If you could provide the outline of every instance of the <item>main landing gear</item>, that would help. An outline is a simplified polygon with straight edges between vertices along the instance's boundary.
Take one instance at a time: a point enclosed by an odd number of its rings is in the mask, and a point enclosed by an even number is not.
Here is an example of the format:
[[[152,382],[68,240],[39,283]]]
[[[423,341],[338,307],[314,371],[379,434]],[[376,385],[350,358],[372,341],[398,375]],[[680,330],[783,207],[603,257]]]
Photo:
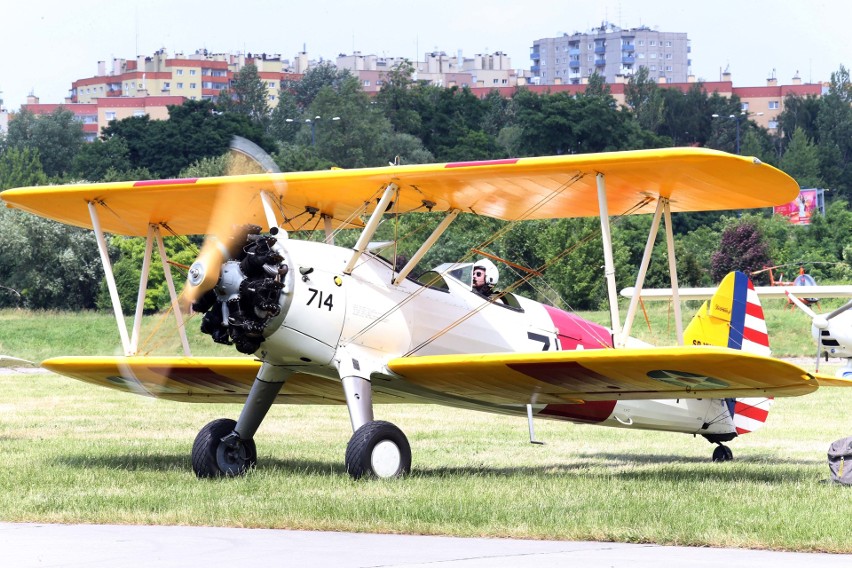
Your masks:
[[[227,419],[214,420],[200,430],[192,447],[192,465],[198,478],[232,477],[245,474],[257,464],[257,452],[253,437],[288,376],[290,372],[264,363],[253,385],[238,421]],[[346,470],[353,479],[368,478],[390,478],[401,477],[409,473],[411,466],[411,449],[405,434],[390,422],[373,420],[371,385],[369,379],[355,375],[343,377],[342,382],[354,433],[348,443],[345,455]]]

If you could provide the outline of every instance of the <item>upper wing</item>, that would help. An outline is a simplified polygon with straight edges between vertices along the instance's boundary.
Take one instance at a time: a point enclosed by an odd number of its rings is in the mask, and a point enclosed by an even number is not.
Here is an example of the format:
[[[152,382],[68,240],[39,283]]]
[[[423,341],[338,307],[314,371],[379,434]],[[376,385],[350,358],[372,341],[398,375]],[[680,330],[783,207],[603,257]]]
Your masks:
[[[781,171],[753,159],[700,148],[673,148],[622,152],[453,163],[191,179],[20,188],[3,192],[0,196],[10,206],[76,226],[92,227],[88,204],[97,204],[103,229],[109,233],[145,236],[149,224],[161,224],[178,234],[202,234],[207,230],[214,205],[222,194],[234,192],[247,208],[238,221],[267,227],[259,192],[268,192],[279,207],[287,230],[323,228],[316,213],[332,217],[334,226],[361,226],[358,214],[375,206],[375,197],[389,183],[395,183],[400,189],[395,206],[399,211],[456,209],[507,220],[598,216],[597,173],[605,176],[609,215],[653,212],[655,198],[669,198],[672,212],[718,210],[767,207],[791,201],[799,194],[796,182]]]
[[[433,391],[499,404],[522,403],[557,403],[605,400],[750,397],[755,396],[797,396],[815,391],[818,387],[817,380],[801,368],[783,361],[730,349],[710,347],[676,347],[644,349],[604,349],[598,350],[411,357],[391,360],[388,367],[408,382]]]
[[[809,298],[833,298],[852,297],[852,285],[817,285],[813,286],[764,286],[754,287],[760,299],[786,298],[787,289],[798,297]],[[707,288],[678,288],[679,300],[701,300],[710,299],[716,291],[715,287]],[[662,288],[660,289],[643,289],[639,297],[645,300],[670,300],[672,296],[672,288]],[[630,298],[635,294],[635,287],[621,289],[621,295]]]

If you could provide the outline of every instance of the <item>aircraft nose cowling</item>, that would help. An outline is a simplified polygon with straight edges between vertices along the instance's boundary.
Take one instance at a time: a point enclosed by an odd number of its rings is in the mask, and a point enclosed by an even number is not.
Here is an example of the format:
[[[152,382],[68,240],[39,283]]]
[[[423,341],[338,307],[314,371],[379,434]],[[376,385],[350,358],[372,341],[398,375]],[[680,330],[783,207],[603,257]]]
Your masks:
[[[236,256],[222,263],[218,280],[214,288],[193,304],[193,310],[205,313],[201,326],[201,331],[208,334],[218,343],[233,344],[240,353],[250,354],[256,352],[264,339],[264,332],[272,319],[281,315],[290,267],[286,262],[284,249],[273,235],[261,235],[258,228],[246,235],[245,242],[238,250]]]

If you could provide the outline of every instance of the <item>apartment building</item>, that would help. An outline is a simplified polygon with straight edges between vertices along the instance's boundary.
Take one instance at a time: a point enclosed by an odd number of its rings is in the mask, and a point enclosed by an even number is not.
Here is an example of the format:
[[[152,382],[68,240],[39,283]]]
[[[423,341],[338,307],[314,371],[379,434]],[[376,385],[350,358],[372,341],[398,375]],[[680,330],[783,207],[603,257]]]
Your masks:
[[[741,87],[734,87],[731,72],[722,74],[721,81],[701,82],[702,87],[706,93],[716,93],[726,98],[736,95],[740,98],[741,108],[749,119],[773,133],[778,127],[778,117],[784,110],[785,96],[792,94],[800,97],[815,96],[822,96],[828,87],[821,83],[803,83],[798,75],[794,76],[789,84],[780,84],[777,78],[768,78],[765,86]],[[564,84],[548,85],[530,84],[522,87],[536,93],[550,93],[565,92],[573,95],[584,92],[589,80],[585,78],[580,84]],[[608,85],[612,96],[620,106],[626,105],[625,99],[626,77],[619,77],[616,82]],[[685,93],[697,83],[696,78],[691,74],[684,83],[661,83],[659,87],[678,89]],[[493,89],[489,87],[471,89],[476,96],[484,99]],[[519,87],[497,88],[499,93],[505,97],[511,97]]]
[[[499,87],[514,86],[518,84],[518,72],[511,68],[511,60],[505,53],[498,51],[491,54],[478,54],[471,58],[465,58],[460,51],[454,57],[443,51],[426,52],[422,61],[411,61],[403,57],[381,57],[374,55],[365,55],[356,50],[352,55],[342,54],[336,58],[336,68],[348,70],[359,79],[364,90],[372,93],[380,91],[388,73],[407,60],[414,68],[413,80],[444,87],[486,87],[490,86]]]
[[[115,58],[108,67],[105,61],[98,62],[98,72],[95,76],[74,81],[70,93],[70,103],[91,103],[100,98],[113,97],[179,96],[191,100],[215,99],[221,91],[228,88],[235,75],[247,64],[253,64],[257,68],[259,77],[266,85],[269,105],[273,107],[277,105],[281,81],[299,75],[290,70],[290,63],[279,55],[210,53],[206,50],[198,50],[190,55],[176,54],[171,56],[162,48],[150,56],[140,56],[131,60]]]
[[[60,107],[70,110],[82,124],[85,139],[90,142],[95,140],[103,129],[112,121],[137,116],[147,116],[155,120],[163,120],[168,119],[168,106],[182,104],[187,98],[180,96],[148,96],[126,97],[105,97],[95,99],[91,102],[77,103],[73,102],[57,103],[41,103],[38,97],[29,95],[26,104],[21,105],[21,109],[40,115],[50,114]]]
[[[533,42],[530,53],[532,82],[540,85],[580,84],[596,73],[604,77],[607,83],[616,83],[619,77],[630,77],[641,67],[647,68],[651,78],[659,82],[672,83],[685,83],[690,72],[690,45],[686,33],[660,32],[645,26],[626,30],[605,21],[601,26],[585,32],[576,32],[558,37],[538,39]]]

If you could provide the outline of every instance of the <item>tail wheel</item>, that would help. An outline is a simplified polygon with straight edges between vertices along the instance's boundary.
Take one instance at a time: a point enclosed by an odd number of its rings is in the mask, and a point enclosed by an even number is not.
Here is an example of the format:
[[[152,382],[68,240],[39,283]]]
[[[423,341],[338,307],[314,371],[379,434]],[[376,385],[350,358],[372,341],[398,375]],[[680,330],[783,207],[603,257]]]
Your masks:
[[[194,442],[192,450],[192,465],[197,478],[207,478],[225,476],[238,476],[255,467],[257,458],[256,446],[254,440],[242,440],[233,436],[236,423],[233,419],[218,419],[209,423],[200,430]],[[227,442],[222,440],[231,437]]]
[[[732,451],[729,447],[722,444],[720,444],[713,450],[712,461],[715,462],[722,462],[729,461],[733,460],[733,455]]]
[[[362,477],[390,478],[401,477],[409,473],[411,465],[411,452],[409,443],[403,432],[391,423],[383,421],[370,421],[363,425],[354,433],[347,446],[345,461],[346,468],[351,477],[356,480]]]

